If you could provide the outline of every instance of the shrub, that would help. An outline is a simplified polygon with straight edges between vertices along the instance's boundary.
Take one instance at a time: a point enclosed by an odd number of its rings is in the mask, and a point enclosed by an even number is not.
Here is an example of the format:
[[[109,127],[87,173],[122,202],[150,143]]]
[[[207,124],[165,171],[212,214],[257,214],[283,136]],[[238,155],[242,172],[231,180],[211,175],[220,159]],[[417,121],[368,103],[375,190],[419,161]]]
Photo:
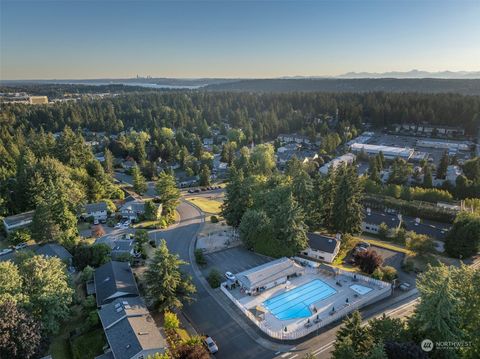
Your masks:
[[[27,242],[31,240],[31,235],[29,230],[25,229],[20,229],[15,231],[8,234],[8,240],[12,245],[16,245],[22,243]]]
[[[208,283],[209,283],[212,288],[219,288],[222,281],[222,276],[220,272],[217,269],[213,268],[210,272],[207,278]]]
[[[422,255],[429,253],[435,252],[435,244],[432,239],[425,235],[420,235],[413,232],[407,232],[406,247],[410,250],[419,254]]]
[[[83,282],[87,282],[92,279],[93,279],[94,270],[91,266],[87,265],[83,270],[81,275],[81,279]]]
[[[195,249],[195,253],[194,251],[196,263],[201,266],[203,266],[207,264],[207,262],[206,260],[203,252],[202,249]]]
[[[164,314],[164,325],[165,329],[175,329],[179,328],[179,320],[176,314],[172,312],[166,311]]]
[[[386,240],[388,239],[389,231],[390,231],[388,226],[383,222],[379,225],[378,234],[378,235],[382,240]]]
[[[376,268],[372,274],[372,277],[376,279],[381,280],[383,279],[384,274],[381,268],[382,267],[377,267],[379,268]]]
[[[383,275],[383,280],[386,281],[390,282],[392,281],[398,277],[397,272],[397,270],[393,267],[389,266],[385,266],[381,268]]]
[[[219,221],[218,217],[214,215],[213,215],[209,218],[211,219],[211,223],[218,223]]]
[[[383,260],[374,249],[369,249],[364,251],[360,252],[355,255],[355,260],[358,265],[363,272],[370,274],[372,274],[378,266],[379,267],[383,262]]]

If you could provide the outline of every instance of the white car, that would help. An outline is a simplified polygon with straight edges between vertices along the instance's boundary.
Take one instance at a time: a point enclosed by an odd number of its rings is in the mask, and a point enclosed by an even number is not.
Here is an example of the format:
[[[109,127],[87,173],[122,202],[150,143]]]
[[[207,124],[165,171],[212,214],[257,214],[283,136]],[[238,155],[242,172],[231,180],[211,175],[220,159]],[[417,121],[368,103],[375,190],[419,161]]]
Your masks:
[[[13,249],[9,248],[5,248],[7,249],[4,249],[0,251],[0,255],[3,255],[13,252]]]
[[[235,274],[234,276],[231,272],[227,271],[225,274],[225,277],[230,280],[233,281],[237,280],[236,279]]]
[[[15,250],[23,249],[24,248],[28,246],[28,243],[26,242],[22,242],[24,243],[21,243],[15,246]]]
[[[208,336],[204,339],[204,343],[207,348],[211,354],[214,354],[218,352],[218,347],[214,341],[210,336]]]

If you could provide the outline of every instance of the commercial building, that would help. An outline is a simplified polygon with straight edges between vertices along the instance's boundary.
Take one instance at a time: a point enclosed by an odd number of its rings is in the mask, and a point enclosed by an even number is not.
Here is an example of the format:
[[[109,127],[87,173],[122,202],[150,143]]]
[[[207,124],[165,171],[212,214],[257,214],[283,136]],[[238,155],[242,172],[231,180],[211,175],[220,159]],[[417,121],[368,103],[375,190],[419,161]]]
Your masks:
[[[29,99],[29,103],[32,104],[48,104],[48,97],[46,96],[30,96]]]
[[[439,149],[443,149],[454,152],[461,151],[469,151],[471,146],[470,144],[464,142],[460,142],[442,141],[436,140],[420,139],[415,143],[419,147],[423,147]]]
[[[374,156],[382,152],[386,159],[394,159],[398,157],[406,160],[410,159],[414,152],[414,149],[405,147],[398,147],[367,144],[355,143],[351,145],[351,151],[357,154],[363,152],[370,156]]]
[[[354,162],[356,158],[356,156],[352,153],[348,153],[343,155],[336,158],[320,167],[319,172],[324,175],[326,175],[331,167],[334,169],[343,164],[350,164]]]
[[[340,240],[332,237],[323,235],[318,233],[308,233],[307,236],[309,244],[307,248],[300,253],[303,255],[315,259],[330,263],[332,263],[338,253],[340,246]]]
[[[305,269],[289,258],[284,257],[237,274],[236,277],[242,289],[249,294],[256,294],[279,285],[286,283],[289,278],[299,276],[304,273]]]

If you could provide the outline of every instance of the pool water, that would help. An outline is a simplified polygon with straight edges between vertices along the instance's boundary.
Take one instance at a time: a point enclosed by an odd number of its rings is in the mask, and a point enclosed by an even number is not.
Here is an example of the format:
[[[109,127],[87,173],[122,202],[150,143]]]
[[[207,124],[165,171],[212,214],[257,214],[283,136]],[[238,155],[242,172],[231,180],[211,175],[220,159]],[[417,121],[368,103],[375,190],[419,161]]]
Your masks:
[[[321,280],[317,279],[271,298],[263,302],[263,304],[277,319],[284,320],[307,317],[312,314],[309,308],[310,305],[331,296],[337,292],[336,290]]]
[[[349,287],[357,293],[361,295],[362,295],[366,294],[372,290],[372,288],[371,288],[356,284],[352,285]]]

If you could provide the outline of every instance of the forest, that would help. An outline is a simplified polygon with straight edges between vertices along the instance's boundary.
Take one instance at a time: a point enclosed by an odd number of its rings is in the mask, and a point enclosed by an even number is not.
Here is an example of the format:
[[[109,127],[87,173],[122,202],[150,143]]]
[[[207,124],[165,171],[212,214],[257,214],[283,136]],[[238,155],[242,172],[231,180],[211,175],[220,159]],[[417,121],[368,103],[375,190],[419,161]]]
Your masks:
[[[111,98],[35,106],[20,104],[3,104],[0,113],[0,125],[2,130],[12,131],[18,128],[26,129],[31,127],[51,132],[61,131],[66,124],[73,129],[84,128],[94,131],[104,131],[114,133],[131,128],[137,130],[151,130],[157,127],[181,128],[190,131],[195,131],[204,121],[210,126],[219,126],[225,123],[234,128],[242,128],[246,135],[247,142],[253,141],[257,142],[272,139],[282,132],[299,132],[311,136],[328,132],[331,128],[321,119],[327,116],[335,116],[338,109],[338,119],[358,128],[365,122],[380,128],[397,123],[426,123],[434,125],[447,125],[464,127],[468,136],[475,136],[480,123],[480,97],[451,94],[390,93],[382,92],[360,93],[323,93],[319,92],[265,93],[210,92],[206,91],[143,91],[141,92],[130,92]]]

